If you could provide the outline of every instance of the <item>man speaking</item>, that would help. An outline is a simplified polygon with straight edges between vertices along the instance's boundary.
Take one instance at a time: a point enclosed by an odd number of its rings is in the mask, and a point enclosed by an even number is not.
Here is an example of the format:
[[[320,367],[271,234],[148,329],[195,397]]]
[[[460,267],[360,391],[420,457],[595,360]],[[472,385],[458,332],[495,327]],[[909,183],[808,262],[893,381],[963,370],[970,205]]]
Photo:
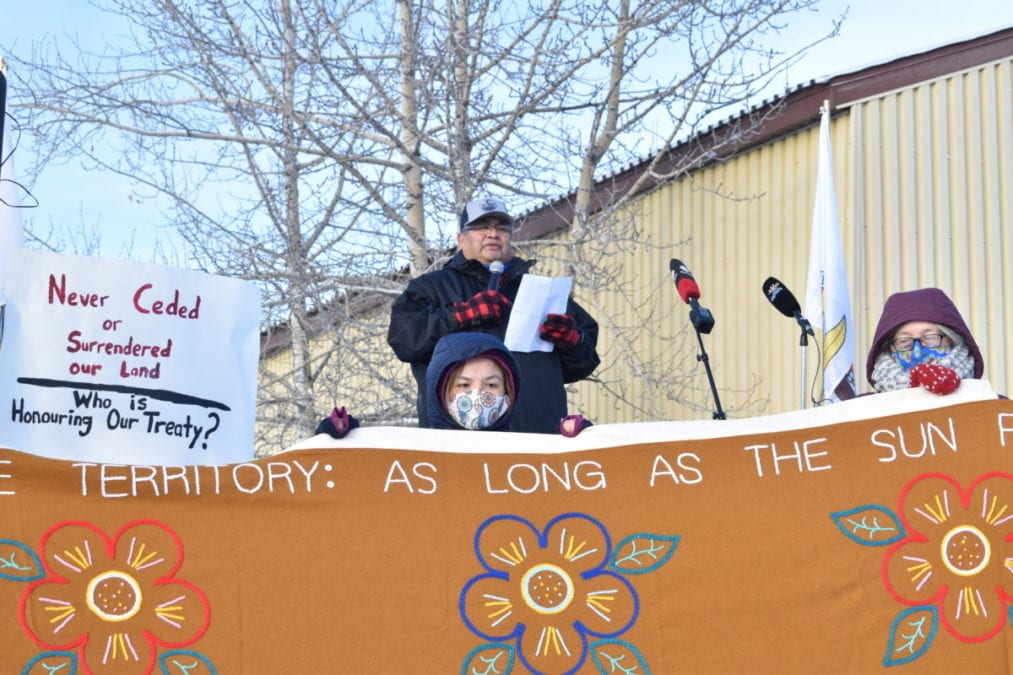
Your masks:
[[[511,246],[514,222],[502,200],[493,197],[470,200],[462,209],[459,219],[458,251],[444,267],[411,280],[406,289],[393,303],[387,340],[400,360],[409,363],[418,386],[417,407],[420,425],[425,425],[427,418],[424,391],[426,369],[437,341],[449,332],[480,331],[504,339],[511,306],[517,294],[522,277],[536,262],[513,256]],[[567,415],[566,384],[588,377],[600,362],[596,349],[598,329],[596,321],[570,297],[564,314],[548,314],[540,327],[540,337],[555,344],[551,352],[515,352],[524,391],[522,400],[514,402],[513,432],[558,433],[560,419]],[[489,265],[500,260],[504,269],[490,272]]]

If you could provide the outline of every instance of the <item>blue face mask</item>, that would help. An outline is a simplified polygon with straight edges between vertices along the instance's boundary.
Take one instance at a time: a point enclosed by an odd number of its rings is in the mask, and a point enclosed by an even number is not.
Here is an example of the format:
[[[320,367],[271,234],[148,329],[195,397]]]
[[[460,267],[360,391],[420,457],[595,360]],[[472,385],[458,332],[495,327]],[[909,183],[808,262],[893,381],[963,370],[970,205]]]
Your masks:
[[[915,341],[912,346],[911,350],[907,352],[895,351],[892,354],[897,363],[906,371],[919,364],[932,362],[945,356],[950,351],[950,347],[941,347],[937,349],[932,349],[924,347],[920,342]]]

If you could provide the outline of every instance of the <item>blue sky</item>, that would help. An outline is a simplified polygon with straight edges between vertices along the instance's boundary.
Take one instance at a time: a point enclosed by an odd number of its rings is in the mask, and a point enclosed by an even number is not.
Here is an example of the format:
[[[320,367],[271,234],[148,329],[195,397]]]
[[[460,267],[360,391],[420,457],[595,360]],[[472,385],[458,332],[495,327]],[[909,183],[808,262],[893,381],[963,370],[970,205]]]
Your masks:
[[[952,42],[1013,26],[1013,0],[851,0],[826,0],[819,11],[794,22],[778,45],[785,49],[804,43],[807,35],[828,31],[831,19],[848,8],[848,16],[838,37],[813,49],[804,60],[790,69],[783,84],[786,88]],[[137,201],[128,180],[114,176],[96,175],[75,164],[48,168],[39,181],[30,187],[40,205],[23,216],[38,231],[46,231],[50,225],[67,229],[94,228],[102,238],[102,256],[122,258],[125,245],[134,240],[131,258],[145,262],[152,260],[153,245],[158,238],[171,242],[161,225],[163,220],[153,203]],[[0,0],[0,54],[29,55],[32,42],[49,35],[77,34],[87,40],[99,41],[123,32],[109,16],[96,10],[85,0]],[[23,145],[17,153],[32,153],[32,149]],[[14,155],[15,165],[29,161]]]

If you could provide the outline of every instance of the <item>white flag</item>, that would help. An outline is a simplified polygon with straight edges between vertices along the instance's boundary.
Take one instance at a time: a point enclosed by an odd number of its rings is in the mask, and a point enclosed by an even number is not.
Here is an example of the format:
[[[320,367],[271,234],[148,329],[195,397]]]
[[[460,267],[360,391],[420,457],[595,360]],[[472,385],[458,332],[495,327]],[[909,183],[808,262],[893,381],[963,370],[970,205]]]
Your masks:
[[[854,382],[854,329],[844,256],[844,249],[835,190],[831,143],[829,102],[825,102],[821,112],[817,177],[804,314],[814,328],[820,330],[823,382],[823,400],[834,402],[854,397],[856,393]]]

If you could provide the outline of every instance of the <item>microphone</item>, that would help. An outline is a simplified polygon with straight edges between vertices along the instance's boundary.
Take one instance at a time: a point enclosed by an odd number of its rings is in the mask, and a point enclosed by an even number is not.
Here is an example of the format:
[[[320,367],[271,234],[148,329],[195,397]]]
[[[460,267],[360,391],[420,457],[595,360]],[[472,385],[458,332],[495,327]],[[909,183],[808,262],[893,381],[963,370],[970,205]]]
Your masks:
[[[807,334],[814,335],[810,322],[803,317],[799,302],[786,286],[774,277],[768,277],[763,284],[762,289],[769,302],[784,315],[795,319]]]
[[[670,267],[677,290],[682,300],[687,304],[691,304],[691,299],[700,299],[700,293],[699,287],[695,279],[683,262],[677,259],[671,259],[670,263]]]
[[[494,291],[498,291],[501,276],[505,267],[503,262],[499,260],[495,260],[490,263],[489,269],[491,273],[489,281],[488,290]]]
[[[710,311],[699,304],[700,291],[696,281],[686,265],[678,259],[671,259],[670,268],[677,290],[682,300],[691,307],[689,318],[695,329],[700,349],[697,360],[703,363],[710,385],[717,409],[714,414],[714,419],[726,419],[720,403],[719,396],[702,339],[702,334],[710,333],[714,325],[714,319]]]
[[[698,300],[700,296],[700,291],[697,282],[684,263],[677,259],[671,259],[670,268],[678,293],[684,302],[691,306],[690,319],[695,328],[702,333],[709,333],[715,324],[713,316],[709,310],[699,305]]]
[[[790,318],[794,318],[801,313],[801,308],[799,303],[790,290],[774,277],[769,277],[763,284],[763,291],[767,298],[781,313]]]

